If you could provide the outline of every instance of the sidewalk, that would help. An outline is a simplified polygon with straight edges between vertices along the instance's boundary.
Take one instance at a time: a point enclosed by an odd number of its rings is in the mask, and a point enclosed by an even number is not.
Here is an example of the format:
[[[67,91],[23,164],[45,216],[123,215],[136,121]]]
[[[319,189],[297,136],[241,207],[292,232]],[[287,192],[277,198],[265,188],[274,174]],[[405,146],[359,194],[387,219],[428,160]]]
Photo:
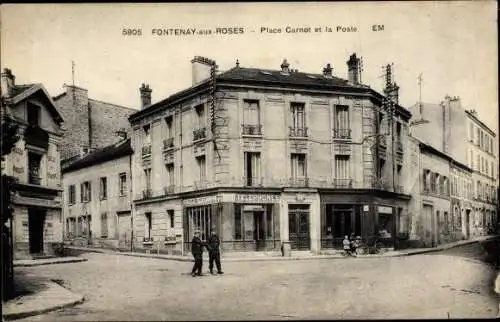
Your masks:
[[[18,319],[41,314],[52,311],[82,303],[84,300],[83,296],[73,293],[56,283],[52,281],[44,279],[31,275],[24,275],[17,272],[14,276],[14,280],[17,297],[2,304],[2,314],[3,320],[9,320]]]
[[[290,260],[324,259],[345,258],[340,251],[332,251],[332,254],[313,254],[309,251],[292,251],[290,257],[282,257],[280,252],[258,253],[226,253],[221,254],[221,260],[228,262],[263,261]],[[496,238],[500,236],[482,236],[471,240],[464,240],[451,243],[432,248],[407,249],[395,251],[395,250],[388,251],[381,254],[372,254],[358,255],[357,258],[371,258],[392,257],[407,256],[426,253],[435,252],[442,250]],[[191,256],[168,255],[149,253],[125,252],[121,252],[108,249],[73,246],[65,246],[67,249],[86,252],[109,253],[126,256],[153,258],[192,262],[193,260]],[[208,259],[208,254],[204,253],[204,258]]]
[[[69,263],[73,263],[87,261],[87,259],[78,257],[56,257],[52,258],[37,259],[21,260],[14,260],[13,263],[14,267],[27,267],[43,265],[56,264]]]

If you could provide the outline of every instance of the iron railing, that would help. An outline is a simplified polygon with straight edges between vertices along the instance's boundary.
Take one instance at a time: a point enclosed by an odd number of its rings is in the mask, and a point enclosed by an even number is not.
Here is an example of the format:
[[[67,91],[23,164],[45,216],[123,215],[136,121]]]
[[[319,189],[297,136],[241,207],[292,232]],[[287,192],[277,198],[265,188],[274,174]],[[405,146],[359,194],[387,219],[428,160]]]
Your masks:
[[[150,189],[145,189],[142,191],[142,195],[143,199],[147,199],[152,197],[152,190]]]
[[[308,128],[306,127],[289,127],[289,136],[292,137],[308,137]]]
[[[164,139],[163,142],[163,150],[168,150],[174,148],[174,138],[172,137],[173,138]]]
[[[193,131],[193,141],[197,141],[206,138],[206,128],[204,127]]]
[[[397,153],[403,153],[403,146],[402,142],[398,141],[395,141],[395,149]]]
[[[39,177],[39,176],[35,174],[30,172],[29,175],[29,183],[32,184],[37,185],[41,185],[41,177]]]
[[[377,178],[372,181],[372,188],[383,190],[388,190],[390,186],[388,181],[384,178]]]
[[[344,139],[346,140],[351,139],[351,129],[334,129],[333,132],[333,137],[336,139]]]
[[[262,125],[258,124],[260,125],[242,125],[242,135],[255,135],[259,136],[262,135]]]
[[[301,178],[290,178],[289,181],[289,185],[292,187],[308,187],[309,185],[309,178],[305,177]]]
[[[333,179],[333,186],[336,188],[352,188],[352,179]]]
[[[263,178],[261,177],[243,177],[244,184],[245,186],[254,187],[262,186],[263,180]]]
[[[151,145],[147,145],[142,147],[142,155],[143,157],[149,155],[151,155]]]
[[[168,185],[170,186],[165,186],[164,189],[164,194],[167,195],[175,193],[175,186],[173,185]]]

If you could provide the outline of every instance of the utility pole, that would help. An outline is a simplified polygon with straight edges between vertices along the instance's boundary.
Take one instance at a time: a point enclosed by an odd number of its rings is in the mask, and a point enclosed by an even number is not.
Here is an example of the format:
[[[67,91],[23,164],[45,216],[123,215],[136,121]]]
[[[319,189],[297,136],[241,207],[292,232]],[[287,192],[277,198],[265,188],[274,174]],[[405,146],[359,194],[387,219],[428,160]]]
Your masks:
[[[392,180],[393,192],[396,192],[396,178],[395,174],[396,170],[395,157],[395,141],[394,130],[395,106],[396,102],[393,101],[394,93],[397,89],[397,85],[393,81],[393,64],[387,64],[385,67],[386,74],[385,75],[385,83],[386,87],[384,91],[387,97],[386,102],[386,109],[388,113],[389,121],[389,129],[391,137],[391,148],[392,170]]]
[[[418,77],[419,93],[419,110],[421,117],[422,115],[422,83],[423,79],[422,77],[422,73],[420,73]]]

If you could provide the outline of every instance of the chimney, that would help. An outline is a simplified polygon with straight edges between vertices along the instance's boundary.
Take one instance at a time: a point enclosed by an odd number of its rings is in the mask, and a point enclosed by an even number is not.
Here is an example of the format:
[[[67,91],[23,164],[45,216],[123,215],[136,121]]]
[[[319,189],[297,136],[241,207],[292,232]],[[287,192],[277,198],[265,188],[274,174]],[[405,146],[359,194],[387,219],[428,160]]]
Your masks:
[[[332,78],[332,74],[333,68],[332,70],[331,65],[329,62],[324,69],[323,67],[323,74],[325,78],[327,78],[331,79]]]
[[[290,71],[289,66],[290,66],[286,59],[284,59],[280,67],[281,67],[282,73],[285,74],[289,74]]]
[[[348,79],[349,83],[354,84],[359,84],[359,62],[360,62],[359,58],[357,58],[355,53],[353,53],[347,62],[348,70]]]
[[[1,96],[7,98],[12,96],[15,84],[15,77],[12,73],[10,69],[6,68],[2,71],[1,76]]]
[[[142,85],[139,90],[140,90],[141,105],[141,109],[145,108],[146,106],[151,105],[151,95],[152,89],[149,88],[149,85],[142,83]]]
[[[192,85],[195,85],[209,78],[211,73],[211,69],[214,65],[216,69],[217,67],[215,61],[211,59],[204,57],[200,56],[196,56],[191,60],[192,66]]]

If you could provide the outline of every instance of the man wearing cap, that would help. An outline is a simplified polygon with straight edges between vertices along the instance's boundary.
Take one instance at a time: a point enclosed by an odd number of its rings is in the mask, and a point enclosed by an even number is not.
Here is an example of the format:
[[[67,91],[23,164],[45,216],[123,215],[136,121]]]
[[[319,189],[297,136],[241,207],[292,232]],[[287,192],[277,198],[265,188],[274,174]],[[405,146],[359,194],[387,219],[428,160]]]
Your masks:
[[[220,253],[219,249],[220,245],[220,241],[214,229],[211,230],[211,235],[208,240],[209,252],[209,264],[210,274],[214,274],[213,270],[214,262],[215,261],[217,269],[217,274],[223,274],[222,269],[221,271]]]
[[[202,255],[203,251],[203,247],[207,247],[208,249],[208,245],[202,241],[201,240],[199,236],[200,236],[200,230],[196,229],[194,232],[194,235],[192,241],[192,245],[191,252],[194,258],[195,263],[194,264],[191,275],[194,277],[197,276],[202,276],[202,271],[203,259]]]

